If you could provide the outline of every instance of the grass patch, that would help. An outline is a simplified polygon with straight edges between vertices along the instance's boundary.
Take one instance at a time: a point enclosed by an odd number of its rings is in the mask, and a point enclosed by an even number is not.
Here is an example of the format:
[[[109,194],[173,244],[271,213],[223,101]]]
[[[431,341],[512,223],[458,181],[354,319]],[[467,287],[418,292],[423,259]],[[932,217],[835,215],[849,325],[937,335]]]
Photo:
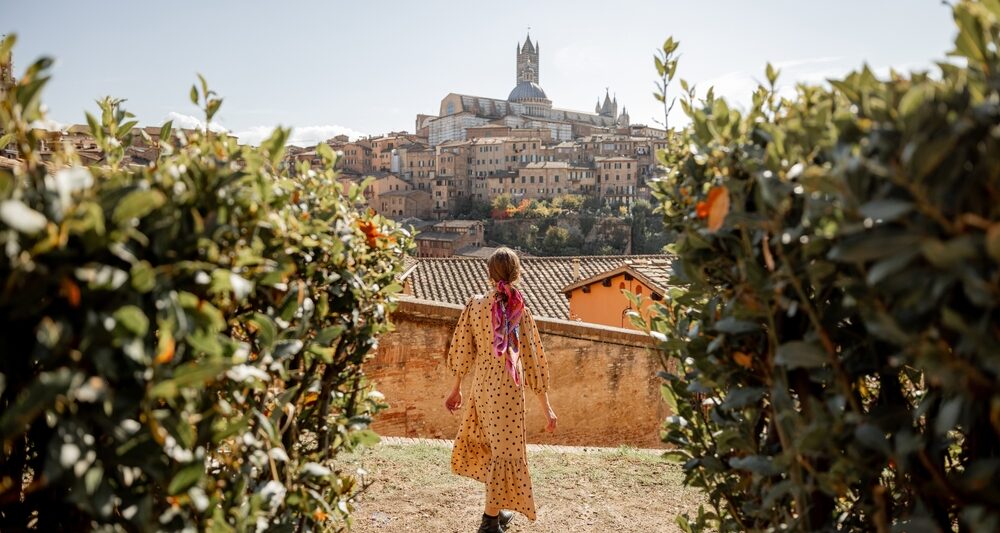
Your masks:
[[[536,496],[538,519],[533,525],[519,515],[511,531],[553,532],[578,531],[678,531],[673,520],[679,512],[694,511],[703,500],[698,491],[682,487],[683,474],[678,464],[664,460],[659,455],[626,447],[613,450],[583,453],[569,453],[550,451],[529,452],[528,460]],[[345,469],[364,468],[368,473],[366,481],[373,483],[356,503],[354,531],[472,531],[478,523],[484,497],[482,484],[450,473],[450,448],[421,444],[381,445],[366,451],[338,457],[338,465]]]

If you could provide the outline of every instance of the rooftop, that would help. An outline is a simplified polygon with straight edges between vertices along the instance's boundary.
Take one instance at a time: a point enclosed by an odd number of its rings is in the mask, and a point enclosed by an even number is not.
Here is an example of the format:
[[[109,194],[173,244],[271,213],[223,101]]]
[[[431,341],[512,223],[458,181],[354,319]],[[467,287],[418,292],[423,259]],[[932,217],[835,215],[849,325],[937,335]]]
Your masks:
[[[647,256],[636,259],[626,261],[621,266],[572,283],[562,289],[564,293],[577,288],[593,284],[622,273],[630,273],[652,289],[661,292],[665,292],[669,285],[669,279],[672,262],[669,256]]]
[[[561,319],[569,319],[569,304],[562,289],[575,282],[631,264],[649,263],[643,266],[646,276],[664,280],[669,273],[669,255],[633,255],[624,256],[521,257],[523,270],[522,278],[519,283],[529,307],[538,316]],[[473,295],[485,293],[490,287],[484,258],[451,257],[447,258],[422,258],[414,259],[402,276],[402,280],[409,282],[412,295],[417,298],[462,305]],[[574,261],[579,261],[580,279],[574,279]]]
[[[522,167],[522,169],[569,169],[592,170],[592,168],[587,166],[571,164],[571,163],[559,161],[547,161],[543,162],[537,162],[529,163]]]
[[[435,241],[453,241],[461,239],[463,236],[460,234],[452,232],[426,231],[422,231],[415,236],[415,240],[420,241],[420,240]]]
[[[476,220],[445,220],[447,221],[442,221],[435,224],[435,227],[440,228],[469,228],[473,227],[477,225],[482,225],[484,221]]]
[[[409,189],[411,190],[406,190],[390,191],[382,193],[379,197],[391,197],[395,196],[408,197],[426,194],[424,195],[430,196],[430,192],[425,190],[415,189]]]

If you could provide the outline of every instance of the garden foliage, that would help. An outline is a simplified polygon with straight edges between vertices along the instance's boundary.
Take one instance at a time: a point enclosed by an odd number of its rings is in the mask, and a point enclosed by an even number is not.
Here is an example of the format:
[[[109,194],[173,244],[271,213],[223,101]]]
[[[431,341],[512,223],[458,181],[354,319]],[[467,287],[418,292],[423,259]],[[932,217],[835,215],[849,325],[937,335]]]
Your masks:
[[[320,144],[325,168],[300,168],[293,179],[280,165],[288,130],[279,128],[259,147],[242,146],[224,133],[173,130],[168,122],[155,137],[138,128],[119,100],[103,99],[99,115],[86,118],[107,160],[99,166],[83,167],[71,149],[51,145],[51,157],[41,150],[46,133],[34,128],[44,117],[39,93],[49,78],[51,60],[43,59],[30,66],[0,105],[0,125],[25,161],[13,170],[0,170],[0,415],[0,530],[150,530],[271,531],[336,530],[346,526],[353,496],[363,487],[355,472],[331,471],[330,460],[339,452],[378,440],[368,427],[372,415],[384,407],[381,396],[367,384],[359,366],[387,328],[401,256],[412,240],[392,223],[359,208],[361,186],[342,191],[332,171],[335,155]],[[145,167],[127,164],[125,148],[139,135],[160,147],[158,159]],[[209,123],[222,101],[203,81],[190,92]],[[12,38],[0,49],[0,58],[9,61]]]
[[[708,505],[697,515],[677,519],[685,530],[757,531],[784,528],[799,531],[1000,531],[1000,132],[1000,1],[966,1],[953,6],[957,32],[953,61],[939,63],[932,73],[890,74],[882,79],[866,67],[824,87],[802,86],[786,96],[776,90],[777,70],[767,67],[768,84],[754,92],[752,106],[743,112],[712,96],[681,102],[692,124],[671,137],[672,148],[660,155],[668,175],[654,186],[669,228],[677,232],[674,288],[648,326],[664,352],[664,396],[673,412],[662,433],[686,471],[686,483],[706,491]]]

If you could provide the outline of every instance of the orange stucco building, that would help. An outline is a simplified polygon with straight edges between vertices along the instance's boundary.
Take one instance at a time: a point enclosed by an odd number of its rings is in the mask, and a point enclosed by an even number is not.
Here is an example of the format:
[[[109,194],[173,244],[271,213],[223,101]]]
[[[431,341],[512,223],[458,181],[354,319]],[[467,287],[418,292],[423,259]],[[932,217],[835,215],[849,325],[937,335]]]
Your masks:
[[[563,288],[563,292],[568,299],[570,319],[616,327],[635,329],[628,316],[629,312],[637,310],[643,318],[648,320],[649,307],[654,302],[662,300],[667,289],[670,266],[669,260],[664,258],[650,258],[633,260],[617,268],[575,282]],[[640,309],[636,309],[625,295],[624,290],[642,296]]]

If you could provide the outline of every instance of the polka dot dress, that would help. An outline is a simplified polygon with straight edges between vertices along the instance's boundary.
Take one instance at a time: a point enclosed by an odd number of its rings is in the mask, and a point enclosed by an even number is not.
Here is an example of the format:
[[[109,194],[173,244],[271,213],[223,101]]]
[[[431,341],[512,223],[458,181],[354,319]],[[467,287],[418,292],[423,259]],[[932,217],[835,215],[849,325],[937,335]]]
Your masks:
[[[518,387],[504,369],[504,360],[493,355],[490,310],[497,293],[492,291],[486,295],[474,296],[467,304],[458,322],[447,353],[447,364],[453,375],[462,376],[474,369],[474,377],[467,409],[454,445],[450,468],[454,473],[483,482],[486,486],[487,502],[501,508],[518,512],[534,521],[536,513],[526,455],[524,388]],[[519,325],[522,384],[535,393],[548,391],[549,379],[545,357],[536,324],[529,310],[525,308]]]

